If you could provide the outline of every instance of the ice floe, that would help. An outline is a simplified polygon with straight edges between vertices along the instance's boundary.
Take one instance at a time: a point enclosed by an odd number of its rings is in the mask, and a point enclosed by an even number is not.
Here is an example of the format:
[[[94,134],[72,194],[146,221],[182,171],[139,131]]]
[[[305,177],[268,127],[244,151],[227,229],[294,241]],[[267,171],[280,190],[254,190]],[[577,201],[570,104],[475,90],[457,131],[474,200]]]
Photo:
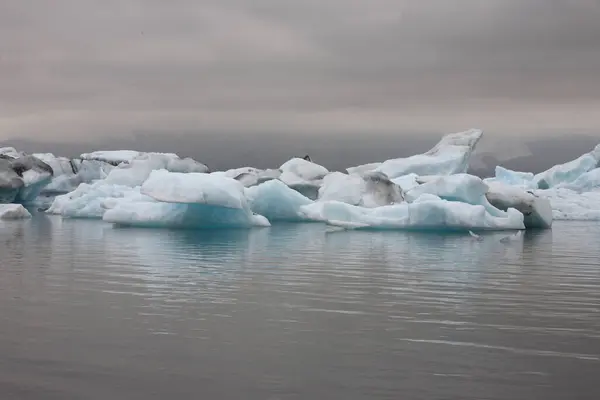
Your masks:
[[[73,159],[46,154],[25,155],[13,148],[0,148],[0,202],[42,202],[57,194],[47,212],[67,218],[97,218],[116,225],[196,229],[264,227],[278,221],[299,222],[320,222],[346,229],[461,230],[475,232],[482,230],[519,230],[533,228],[550,228],[556,219],[600,220],[600,146],[572,161],[551,168],[538,174],[512,171],[499,165],[493,178],[484,179],[468,174],[469,162],[483,133],[477,129],[445,135],[432,149],[422,154],[349,168],[344,172],[331,171],[307,157],[290,159],[278,168],[262,169],[247,167],[211,172],[206,165],[189,158],[183,159],[172,153],[146,153],[130,150],[90,152]]]

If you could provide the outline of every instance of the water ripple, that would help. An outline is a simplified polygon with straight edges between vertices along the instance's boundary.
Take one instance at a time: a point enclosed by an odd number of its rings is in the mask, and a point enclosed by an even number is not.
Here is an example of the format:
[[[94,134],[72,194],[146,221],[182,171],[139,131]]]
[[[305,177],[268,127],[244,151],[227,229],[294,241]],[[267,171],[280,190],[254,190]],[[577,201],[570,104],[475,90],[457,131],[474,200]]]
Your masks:
[[[0,390],[17,398],[87,398],[262,398],[429,399],[433,398],[490,399],[532,399],[596,398],[600,343],[600,226],[558,222],[552,231],[528,232],[521,241],[503,245],[496,234],[486,235],[484,242],[473,242],[468,235],[385,232],[329,232],[321,225],[278,225],[269,229],[196,232],[113,228],[98,221],[70,221],[38,215],[30,221],[0,223],[0,356]]]

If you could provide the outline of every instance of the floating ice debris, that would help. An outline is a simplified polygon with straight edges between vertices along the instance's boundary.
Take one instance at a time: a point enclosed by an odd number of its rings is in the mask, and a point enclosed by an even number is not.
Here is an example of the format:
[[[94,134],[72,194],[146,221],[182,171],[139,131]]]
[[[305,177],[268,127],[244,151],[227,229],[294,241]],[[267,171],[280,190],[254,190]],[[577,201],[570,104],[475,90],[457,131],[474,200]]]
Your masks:
[[[9,220],[24,219],[31,218],[31,215],[27,209],[23,205],[19,204],[0,204],[0,220]]]
[[[66,217],[102,218],[115,224],[191,228],[268,226],[270,221],[321,222],[343,229],[387,229],[464,230],[521,230],[525,228],[549,228],[556,219],[600,220],[600,146],[573,161],[555,166],[539,174],[511,171],[498,165],[495,177],[483,180],[466,172],[473,152],[483,132],[474,129],[445,136],[427,153],[349,168],[348,173],[332,172],[307,157],[290,159],[278,168],[266,170],[248,167],[212,172],[204,164],[169,153],[145,153],[129,150],[91,152],[72,160],[48,154],[26,155],[13,148],[0,148],[0,202],[47,202],[58,193],[48,211]]]
[[[482,241],[484,239],[479,235],[470,230],[468,232],[471,237],[478,241]]]
[[[508,243],[521,239],[523,231],[517,231],[517,232],[513,234],[508,236],[502,237],[499,241],[503,243]]]

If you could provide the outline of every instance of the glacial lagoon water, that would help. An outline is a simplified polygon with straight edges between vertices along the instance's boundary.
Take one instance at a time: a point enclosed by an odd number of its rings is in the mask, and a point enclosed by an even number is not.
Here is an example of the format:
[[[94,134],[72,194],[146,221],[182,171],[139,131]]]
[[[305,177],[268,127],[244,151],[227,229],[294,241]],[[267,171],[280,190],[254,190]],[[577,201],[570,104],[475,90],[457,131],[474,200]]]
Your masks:
[[[0,397],[4,399],[395,399],[600,399],[600,223],[556,223],[552,231],[527,232],[522,238],[502,244],[499,239],[507,234],[489,234],[481,242],[463,234],[383,232],[330,232],[323,224],[284,224],[265,229],[198,232],[142,229],[116,229],[100,221],[70,220],[39,214],[29,221],[0,222]]]

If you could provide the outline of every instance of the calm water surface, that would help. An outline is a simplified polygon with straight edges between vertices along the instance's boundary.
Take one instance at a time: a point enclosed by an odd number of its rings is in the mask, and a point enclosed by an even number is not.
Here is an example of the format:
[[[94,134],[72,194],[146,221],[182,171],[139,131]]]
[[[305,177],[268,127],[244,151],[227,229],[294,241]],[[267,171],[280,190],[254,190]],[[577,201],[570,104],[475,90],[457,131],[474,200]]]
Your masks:
[[[98,221],[63,220],[38,214],[30,222],[0,222],[0,398],[5,399],[445,399],[600,399],[600,223],[557,223],[552,231],[531,232],[509,244],[498,241],[503,235],[492,235],[479,242],[466,235],[403,233],[330,232],[322,225],[285,225],[249,231],[196,232],[113,228]]]

